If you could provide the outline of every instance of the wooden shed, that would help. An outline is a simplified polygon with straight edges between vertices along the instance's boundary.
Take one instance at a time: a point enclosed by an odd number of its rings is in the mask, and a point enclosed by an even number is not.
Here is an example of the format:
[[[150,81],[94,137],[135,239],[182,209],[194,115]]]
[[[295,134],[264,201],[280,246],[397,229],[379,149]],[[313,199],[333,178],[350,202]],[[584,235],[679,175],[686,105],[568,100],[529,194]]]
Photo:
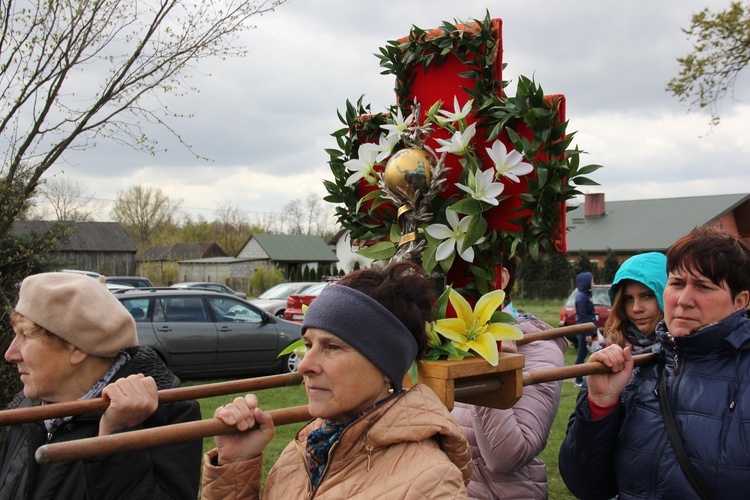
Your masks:
[[[137,248],[125,231],[121,224],[117,222],[65,222],[74,225],[74,229],[68,241],[60,244],[57,251],[50,254],[51,257],[64,260],[68,268],[81,270],[92,271],[105,275],[134,275],[136,268],[135,257]],[[10,230],[10,235],[19,237],[34,234],[43,234],[50,230],[59,221],[25,220],[15,220]]]
[[[179,261],[195,259],[226,257],[224,250],[215,242],[190,242],[150,247],[137,257],[138,273],[148,277],[155,283],[166,285],[179,281]]]

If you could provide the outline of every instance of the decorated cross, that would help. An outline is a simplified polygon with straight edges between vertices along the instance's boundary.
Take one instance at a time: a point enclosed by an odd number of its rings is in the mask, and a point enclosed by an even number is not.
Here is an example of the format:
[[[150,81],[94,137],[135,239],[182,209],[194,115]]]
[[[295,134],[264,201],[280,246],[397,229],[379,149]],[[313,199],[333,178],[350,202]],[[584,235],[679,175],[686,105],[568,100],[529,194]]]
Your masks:
[[[351,232],[351,240],[361,246],[359,253],[380,261],[407,259],[419,262],[428,273],[444,275],[445,283],[476,307],[475,314],[482,317],[487,304],[498,305],[486,298],[500,287],[502,259],[516,255],[537,258],[541,252],[566,252],[565,227],[566,201],[580,193],[575,186],[595,183],[585,176],[600,166],[580,166],[580,150],[570,147],[574,134],[567,130],[565,96],[545,94],[532,78],[518,77],[514,97],[507,93],[508,82],[502,80],[502,21],[486,15],[485,19],[456,24],[446,23],[431,31],[413,27],[408,36],[383,46],[378,53],[383,73],[395,76],[396,103],[383,113],[374,113],[367,104],[347,102],[346,113],[339,115],[345,127],[335,132],[339,149],[328,149],[334,181],[325,181],[329,202],[335,203],[338,222]]]

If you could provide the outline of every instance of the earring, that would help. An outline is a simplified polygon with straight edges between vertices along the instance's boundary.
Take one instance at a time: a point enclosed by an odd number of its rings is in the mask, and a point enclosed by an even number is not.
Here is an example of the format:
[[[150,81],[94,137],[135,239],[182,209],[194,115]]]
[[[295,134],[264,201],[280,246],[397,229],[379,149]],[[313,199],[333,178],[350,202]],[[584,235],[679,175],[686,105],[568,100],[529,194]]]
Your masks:
[[[394,390],[392,384],[390,380],[386,379],[385,381],[384,379],[384,384],[387,388],[387,392],[390,394],[394,394]]]

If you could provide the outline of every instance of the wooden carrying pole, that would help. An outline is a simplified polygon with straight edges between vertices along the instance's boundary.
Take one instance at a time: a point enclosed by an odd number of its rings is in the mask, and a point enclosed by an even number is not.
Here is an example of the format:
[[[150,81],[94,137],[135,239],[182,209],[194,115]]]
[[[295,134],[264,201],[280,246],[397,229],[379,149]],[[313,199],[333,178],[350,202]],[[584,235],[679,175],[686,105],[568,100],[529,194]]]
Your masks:
[[[159,391],[159,404],[246,392],[286,386],[301,385],[303,378],[299,373],[277,375],[194,386],[176,388]],[[74,416],[105,411],[109,405],[109,401],[103,398],[59,403],[0,411],[0,426],[5,426],[68,416]],[[596,326],[593,322],[585,324],[563,327],[527,334],[516,343],[523,344],[539,340],[547,340],[596,330]]]
[[[217,383],[162,390],[158,392],[158,403],[162,404],[259,390],[286,386],[301,385],[303,378],[301,374],[295,372],[286,374],[237,380]],[[0,411],[0,426],[4,426],[35,421],[79,415],[104,411],[109,405],[109,400],[102,398],[59,403]]]
[[[43,464],[85,459],[91,457],[197,439],[236,432],[234,427],[227,426],[217,419],[203,420],[153,428],[40,446],[35,455],[38,463]],[[583,364],[539,371],[523,373],[523,386],[527,385],[599,373],[606,373],[610,369],[600,362],[589,362]],[[500,378],[491,376],[484,380],[456,381],[455,388],[456,398],[480,394],[490,391],[502,391],[502,382]],[[267,411],[273,418],[275,425],[283,425],[304,422],[312,419],[306,406]],[[653,356],[648,354],[634,356],[635,366],[641,366],[653,362]]]
[[[522,382],[524,386],[571,378],[580,377],[596,374],[603,374],[612,371],[607,366],[600,362],[595,361],[580,364],[531,372],[524,372],[522,376]],[[649,353],[633,356],[634,364],[635,367],[647,365],[654,362],[653,354]]]
[[[39,464],[44,464],[75,460],[157,446],[203,438],[218,435],[235,433],[236,429],[215,418],[211,419],[189,422],[96,437],[45,445],[37,449],[35,457]],[[275,425],[282,425],[303,422],[311,419],[307,405],[268,411],[274,421]]]
[[[515,341],[517,345],[523,345],[534,341],[555,339],[560,337],[576,335],[582,333],[595,333],[597,329],[597,325],[594,323],[585,323],[583,324],[573,325],[534,332],[525,334],[523,338]]]

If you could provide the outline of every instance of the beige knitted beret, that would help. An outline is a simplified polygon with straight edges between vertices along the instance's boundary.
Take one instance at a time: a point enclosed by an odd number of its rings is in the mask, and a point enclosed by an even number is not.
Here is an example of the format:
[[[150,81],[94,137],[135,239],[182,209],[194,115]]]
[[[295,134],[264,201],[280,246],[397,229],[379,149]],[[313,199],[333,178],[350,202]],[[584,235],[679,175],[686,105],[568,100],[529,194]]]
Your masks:
[[[107,357],[114,357],[119,350],[138,345],[135,322],[132,316],[104,285],[97,280],[83,275],[60,272],[31,275],[22,281],[15,311],[52,333],[67,341],[82,351],[96,356]]]

